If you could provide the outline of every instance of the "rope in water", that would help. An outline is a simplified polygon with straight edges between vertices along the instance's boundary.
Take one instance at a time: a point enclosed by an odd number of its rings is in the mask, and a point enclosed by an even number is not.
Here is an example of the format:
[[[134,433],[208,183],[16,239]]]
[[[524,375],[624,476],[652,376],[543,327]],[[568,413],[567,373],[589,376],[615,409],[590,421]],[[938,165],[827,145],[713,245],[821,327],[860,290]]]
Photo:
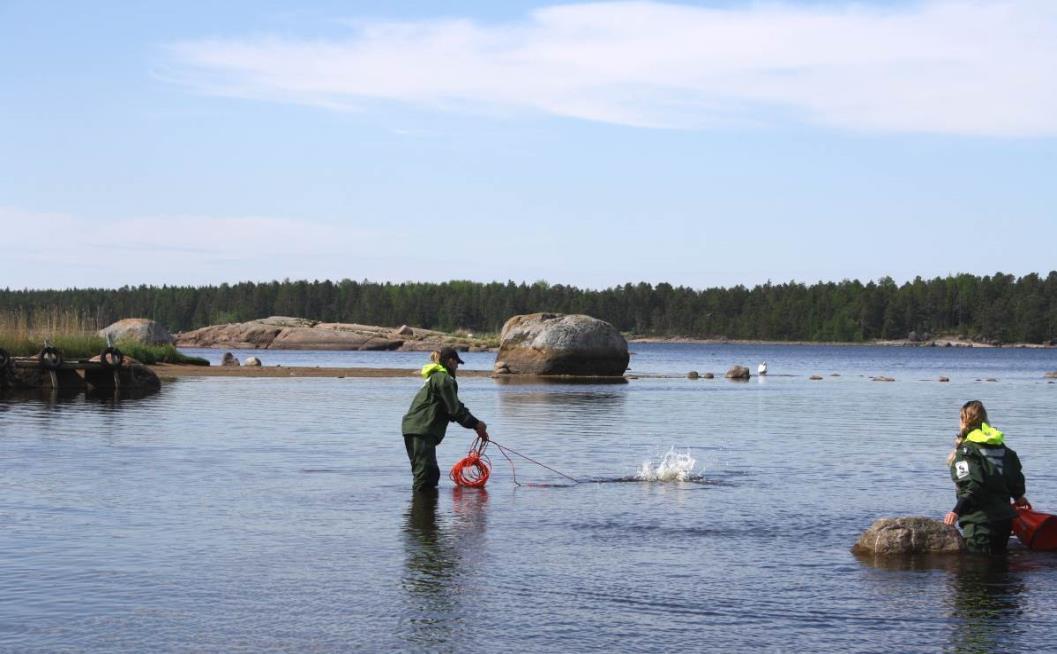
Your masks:
[[[455,463],[449,473],[449,478],[458,486],[473,488],[483,488],[487,482],[490,475],[491,461],[484,453],[488,442],[478,436],[473,442],[467,456]]]
[[[449,478],[458,486],[473,488],[483,488],[489,479],[491,467],[491,461],[484,451],[489,444],[495,445],[510,464],[512,472],[513,482],[516,486],[521,486],[516,477],[516,468],[508,453],[518,456],[575,483],[580,483],[576,479],[521,453],[500,444],[492,440],[483,440],[478,436],[473,442],[467,455],[453,465],[449,473]]]
[[[506,453],[508,452],[518,456],[571,481],[574,483],[580,483],[578,480],[570,476],[510,448],[502,445],[494,441],[491,441],[510,462],[513,472],[513,462]],[[516,474],[513,480],[515,484],[519,485],[516,479]]]

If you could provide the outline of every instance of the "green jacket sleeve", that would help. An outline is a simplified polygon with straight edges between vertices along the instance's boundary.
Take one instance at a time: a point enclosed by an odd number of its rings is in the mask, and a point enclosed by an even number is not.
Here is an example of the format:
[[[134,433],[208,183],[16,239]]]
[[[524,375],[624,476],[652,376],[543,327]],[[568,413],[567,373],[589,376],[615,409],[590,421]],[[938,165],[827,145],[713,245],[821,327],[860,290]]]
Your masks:
[[[471,429],[477,427],[478,421],[458,398],[457,391],[457,382],[448,375],[433,375],[436,380],[436,385],[437,394],[444,406],[450,421],[459,423],[463,427]]]
[[[1015,499],[1025,495],[1026,493],[1026,484],[1019,456],[1011,449],[1007,448],[1006,465],[1007,486],[1011,497]]]

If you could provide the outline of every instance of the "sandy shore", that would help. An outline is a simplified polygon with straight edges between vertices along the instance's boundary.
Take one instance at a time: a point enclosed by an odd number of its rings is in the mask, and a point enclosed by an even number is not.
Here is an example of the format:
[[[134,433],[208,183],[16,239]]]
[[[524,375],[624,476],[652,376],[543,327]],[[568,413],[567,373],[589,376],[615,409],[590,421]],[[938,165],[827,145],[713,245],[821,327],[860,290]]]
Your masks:
[[[258,367],[242,366],[233,366],[227,367],[159,364],[150,367],[160,378],[195,377],[281,378],[298,377],[318,377],[341,378],[349,377],[368,378],[399,377],[416,377],[419,369],[331,367],[301,367],[267,366]],[[459,370],[458,377],[489,377],[493,373],[489,371]]]

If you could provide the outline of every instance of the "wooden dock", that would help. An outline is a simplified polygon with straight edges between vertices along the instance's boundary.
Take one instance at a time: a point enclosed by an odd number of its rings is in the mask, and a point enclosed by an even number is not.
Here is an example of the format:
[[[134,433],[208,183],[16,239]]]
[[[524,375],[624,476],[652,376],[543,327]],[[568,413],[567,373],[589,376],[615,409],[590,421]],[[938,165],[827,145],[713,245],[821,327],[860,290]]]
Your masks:
[[[60,356],[5,357],[0,355],[0,378],[0,388],[20,390],[40,389],[51,390],[147,391],[160,389],[160,380],[149,368],[129,359],[120,358],[116,364],[97,360],[76,360],[66,361]]]

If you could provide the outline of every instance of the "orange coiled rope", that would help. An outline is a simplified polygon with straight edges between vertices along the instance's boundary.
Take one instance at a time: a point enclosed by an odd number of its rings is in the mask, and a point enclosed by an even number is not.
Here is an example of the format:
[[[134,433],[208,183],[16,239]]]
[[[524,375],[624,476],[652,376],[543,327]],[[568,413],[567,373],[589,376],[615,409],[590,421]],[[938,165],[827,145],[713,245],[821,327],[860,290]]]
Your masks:
[[[479,437],[474,440],[467,456],[455,463],[449,473],[449,477],[457,486],[473,488],[483,488],[487,482],[490,474],[491,463],[489,458],[484,453],[488,443]]]

